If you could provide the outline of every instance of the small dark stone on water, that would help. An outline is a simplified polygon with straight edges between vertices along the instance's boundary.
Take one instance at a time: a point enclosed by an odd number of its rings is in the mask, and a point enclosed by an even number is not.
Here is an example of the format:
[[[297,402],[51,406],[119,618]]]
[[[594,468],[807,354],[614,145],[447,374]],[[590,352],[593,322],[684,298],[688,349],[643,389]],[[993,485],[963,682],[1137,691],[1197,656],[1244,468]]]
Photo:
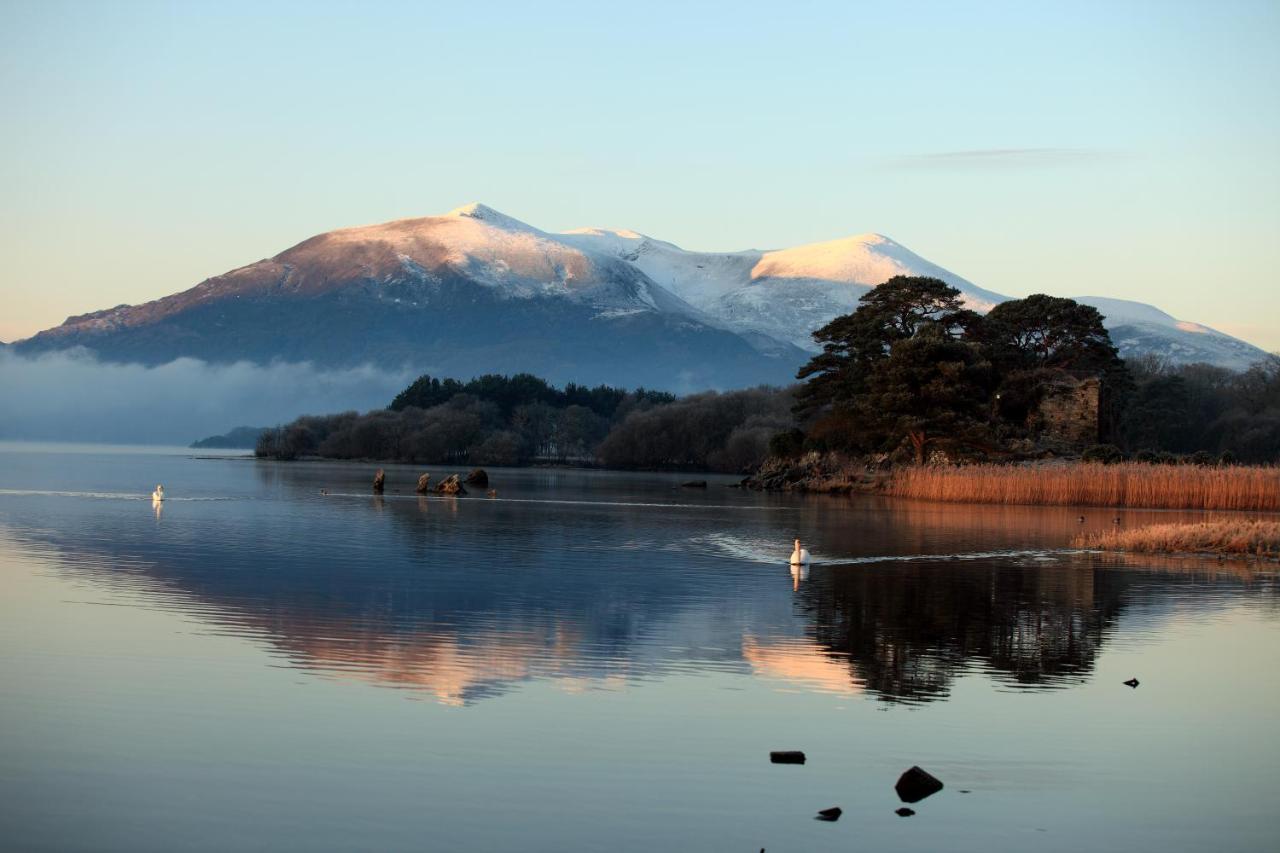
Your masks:
[[[970,789],[961,789],[960,788],[959,793],[964,794],[972,793]]]
[[[901,807],[897,809],[896,808],[895,813],[901,817],[907,817],[912,816],[917,813],[912,809],[905,807]]]
[[[1139,682],[1137,678],[1132,678],[1122,683],[1134,689],[1139,686]]]
[[[373,489],[374,493],[379,494],[383,493],[385,485],[385,474],[383,469],[378,469],[373,480]]]
[[[826,809],[820,810],[817,815],[816,819],[827,821],[835,821],[839,819],[842,813],[842,809],[838,807],[834,807]]]
[[[916,765],[902,774],[894,787],[901,801],[908,803],[918,802],[942,790],[944,785],[936,778]]]
[[[469,485],[473,485],[483,488],[487,488],[489,480],[486,470],[480,468],[471,470],[466,477],[464,482]]]
[[[703,480],[699,480],[697,481],[689,481],[682,483],[682,488],[702,488],[704,489],[708,487],[707,481]]]
[[[419,494],[425,494],[428,490],[431,477],[430,473],[424,473],[418,479],[415,490]]]
[[[780,764],[804,764],[806,760],[804,752],[800,751],[772,751],[770,754],[771,763]]]

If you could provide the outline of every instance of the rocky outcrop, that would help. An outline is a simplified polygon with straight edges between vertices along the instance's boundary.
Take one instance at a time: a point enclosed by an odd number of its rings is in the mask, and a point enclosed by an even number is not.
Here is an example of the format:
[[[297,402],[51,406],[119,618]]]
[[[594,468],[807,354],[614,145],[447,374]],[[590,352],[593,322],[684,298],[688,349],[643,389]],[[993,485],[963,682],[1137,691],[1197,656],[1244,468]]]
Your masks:
[[[486,471],[481,468],[476,468],[469,472],[464,480],[467,485],[473,485],[480,488],[487,488],[489,484],[489,479]]]
[[[798,458],[769,457],[757,472],[744,479],[740,485],[755,490],[836,493],[873,490],[879,481],[881,472],[887,471],[892,462],[886,453],[867,457],[852,457],[841,454],[810,452]]]
[[[431,476],[429,473],[424,473],[419,477],[414,491],[419,494],[424,494],[428,492]]]
[[[373,480],[372,486],[374,494],[381,494],[384,492],[385,482],[385,473],[383,469],[378,469]]]
[[[460,480],[459,475],[453,474],[441,481],[435,488],[436,493],[447,495],[466,495],[467,491]]]

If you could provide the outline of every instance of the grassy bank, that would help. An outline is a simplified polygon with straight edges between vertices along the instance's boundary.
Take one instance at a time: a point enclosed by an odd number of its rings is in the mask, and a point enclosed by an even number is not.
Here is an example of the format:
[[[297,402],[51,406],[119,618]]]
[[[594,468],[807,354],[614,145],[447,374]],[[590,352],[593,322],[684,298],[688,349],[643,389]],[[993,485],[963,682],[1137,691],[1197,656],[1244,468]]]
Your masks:
[[[1082,535],[1076,538],[1074,546],[1094,549],[1151,553],[1207,553],[1249,555],[1272,557],[1280,556],[1280,521],[1236,520],[1216,520],[1206,522],[1161,524]]]
[[[907,468],[895,472],[887,491],[894,496],[957,502],[1058,505],[1083,505],[1139,508],[1280,511],[1280,468],[1260,466],[1205,467],[1177,465],[1075,463],[1049,466],[976,465],[947,468]]]

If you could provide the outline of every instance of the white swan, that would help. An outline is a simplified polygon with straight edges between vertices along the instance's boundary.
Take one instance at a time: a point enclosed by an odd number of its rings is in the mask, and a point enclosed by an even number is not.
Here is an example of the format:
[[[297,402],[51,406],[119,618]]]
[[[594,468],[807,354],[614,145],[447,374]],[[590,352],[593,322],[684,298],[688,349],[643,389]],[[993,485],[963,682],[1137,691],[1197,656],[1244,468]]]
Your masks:
[[[802,547],[799,538],[794,541],[794,549],[789,561],[791,565],[807,565],[810,560],[810,555],[808,551]]]
[[[161,485],[157,485],[151,496],[154,502],[160,502],[164,501],[164,487]]]

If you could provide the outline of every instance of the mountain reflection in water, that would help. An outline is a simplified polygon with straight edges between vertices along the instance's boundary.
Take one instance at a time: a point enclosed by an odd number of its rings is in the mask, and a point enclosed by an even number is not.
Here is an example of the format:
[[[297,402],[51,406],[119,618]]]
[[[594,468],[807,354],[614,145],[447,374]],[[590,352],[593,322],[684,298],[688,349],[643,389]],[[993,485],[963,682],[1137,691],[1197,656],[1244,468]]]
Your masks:
[[[64,570],[108,590],[192,615],[219,632],[260,641],[290,667],[423,692],[444,704],[466,705],[540,678],[568,690],[611,689],[681,671],[740,671],[795,687],[914,703],[943,699],[961,674],[981,670],[1006,688],[1045,689],[1068,686],[1088,677],[1112,628],[1128,607],[1140,602],[1146,619],[1174,605],[1211,608],[1218,599],[1202,587],[1275,589],[1272,577],[1209,572],[1204,568],[1158,571],[1063,548],[1080,526],[1074,509],[899,504],[873,498],[801,500],[712,488],[705,496],[674,490],[668,480],[571,472],[498,472],[504,499],[367,496],[362,468],[210,461],[214,465],[255,465],[258,492],[236,500],[184,504],[175,497],[153,513],[122,503],[62,498],[54,527],[25,523],[20,503],[3,516],[20,541],[42,543],[58,554]],[[815,566],[799,572],[784,565],[794,535],[813,543]],[[392,470],[393,482],[407,481],[411,472]]]

